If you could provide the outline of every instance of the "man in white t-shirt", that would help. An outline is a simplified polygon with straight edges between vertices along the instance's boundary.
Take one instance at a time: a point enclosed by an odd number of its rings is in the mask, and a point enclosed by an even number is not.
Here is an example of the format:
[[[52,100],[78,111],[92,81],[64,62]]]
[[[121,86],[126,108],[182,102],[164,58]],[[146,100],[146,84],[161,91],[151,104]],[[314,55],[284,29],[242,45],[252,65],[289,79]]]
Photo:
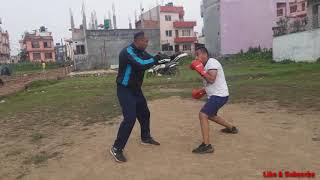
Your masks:
[[[201,154],[214,152],[214,148],[212,146],[209,142],[209,120],[213,121],[225,127],[221,131],[225,133],[236,134],[238,133],[238,129],[234,126],[230,124],[221,117],[217,115],[219,109],[223,107],[227,103],[229,96],[229,92],[224,73],[222,66],[219,61],[213,58],[209,58],[208,50],[204,47],[196,48],[196,60],[194,60],[190,66],[192,70],[197,71],[204,79],[204,88],[195,90],[194,89],[192,93],[192,97],[196,99],[201,99],[206,93],[208,97],[207,102],[202,108],[199,114],[201,128],[203,140],[203,143],[198,147],[191,152]]]

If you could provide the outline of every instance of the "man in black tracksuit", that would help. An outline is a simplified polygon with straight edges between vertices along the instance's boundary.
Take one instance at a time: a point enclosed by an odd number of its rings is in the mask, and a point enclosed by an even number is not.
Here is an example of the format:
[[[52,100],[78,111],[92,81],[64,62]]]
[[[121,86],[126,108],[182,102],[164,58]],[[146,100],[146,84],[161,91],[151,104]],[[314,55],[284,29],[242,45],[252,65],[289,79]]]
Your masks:
[[[134,42],[130,45],[122,50],[119,56],[119,67],[117,79],[117,94],[123,114],[124,118],[120,125],[117,136],[113,146],[110,150],[110,152],[113,156],[117,162],[126,162],[126,158],[123,154],[123,150],[127,142],[135,123],[137,118],[139,122],[141,127],[141,136],[142,144],[161,145],[151,137],[150,130],[150,112],[148,108],[146,100],[142,92],[141,88],[143,81],[145,71],[153,66],[153,65],[158,64],[159,60],[161,59],[159,55],[153,57],[145,51],[148,45],[148,37],[145,36],[144,32],[140,32],[135,34],[134,38]]]

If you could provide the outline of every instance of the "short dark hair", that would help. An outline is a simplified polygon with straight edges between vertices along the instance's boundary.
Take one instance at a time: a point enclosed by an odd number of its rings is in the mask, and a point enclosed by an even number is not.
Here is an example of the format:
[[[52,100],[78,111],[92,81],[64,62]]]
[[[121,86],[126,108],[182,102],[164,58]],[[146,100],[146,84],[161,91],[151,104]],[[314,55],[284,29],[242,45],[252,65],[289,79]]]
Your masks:
[[[206,53],[209,57],[209,53],[206,47],[204,46],[200,46],[196,48],[196,51],[201,51],[199,52]]]
[[[134,40],[135,40],[145,37],[145,35],[144,31],[140,31],[134,34]]]

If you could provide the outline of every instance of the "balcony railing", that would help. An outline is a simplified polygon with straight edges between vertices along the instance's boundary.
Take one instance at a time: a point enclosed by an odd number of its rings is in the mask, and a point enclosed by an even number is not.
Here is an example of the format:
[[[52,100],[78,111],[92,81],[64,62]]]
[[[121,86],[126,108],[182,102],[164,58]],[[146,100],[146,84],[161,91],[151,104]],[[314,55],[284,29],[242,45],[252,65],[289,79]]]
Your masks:
[[[175,43],[193,43],[197,41],[197,37],[176,37],[174,40]]]
[[[290,17],[294,17],[292,18],[297,17],[306,17],[307,16],[307,12],[305,11],[298,11],[293,13],[292,14],[291,12]]]
[[[192,28],[196,26],[196,22],[194,21],[177,21],[173,22],[174,29],[175,28]]]

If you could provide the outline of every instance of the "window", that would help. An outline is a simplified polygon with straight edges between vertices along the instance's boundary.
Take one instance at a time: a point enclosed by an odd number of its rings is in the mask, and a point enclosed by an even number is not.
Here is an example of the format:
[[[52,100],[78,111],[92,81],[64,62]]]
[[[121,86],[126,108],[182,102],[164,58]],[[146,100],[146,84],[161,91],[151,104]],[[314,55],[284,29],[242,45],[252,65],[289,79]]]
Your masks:
[[[304,2],[303,1],[301,7],[302,5],[302,11],[305,11],[306,7],[306,3]]]
[[[188,30],[182,30],[182,36],[189,36],[187,37],[191,36],[191,30],[190,29]]]
[[[286,8],[286,3],[285,2],[283,3],[277,3],[277,9],[284,8]]]
[[[44,42],[44,48],[51,48],[51,43],[49,42]]]
[[[180,45],[178,44],[176,45],[175,46],[175,52],[179,52],[180,50]]]
[[[172,30],[167,30],[166,33],[167,38],[168,37],[172,37]]]
[[[285,3],[277,3],[277,17],[280,17],[285,16],[285,11],[287,8],[287,4]]]
[[[33,48],[40,48],[40,45],[38,41],[33,41],[32,43],[31,41],[32,47]]]
[[[171,15],[165,15],[165,21],[171,21]]]
[[[173,51],[173,46],[172,46],[168,44],[164,44],[163,46],[162,44],[162,51]]]
[[[183,51],[191,51],[191,44],[184,44],[183,47]]]
[[[41,60],[41,53],[33,53],[33,59],[36,60]]]
[[[284,15],[283,10],[284,9],[278,9],[277,12],[277,17],[282,17]]]
[[[52,59],[52,53],[45,53],[45,59]]]
[[[294,13],[297,12],[297,5],[291,5],[290,8],[290,13]]]
[[[85,54],[85,46],[83,45],[77,45],[76,48],[76,54]]]

